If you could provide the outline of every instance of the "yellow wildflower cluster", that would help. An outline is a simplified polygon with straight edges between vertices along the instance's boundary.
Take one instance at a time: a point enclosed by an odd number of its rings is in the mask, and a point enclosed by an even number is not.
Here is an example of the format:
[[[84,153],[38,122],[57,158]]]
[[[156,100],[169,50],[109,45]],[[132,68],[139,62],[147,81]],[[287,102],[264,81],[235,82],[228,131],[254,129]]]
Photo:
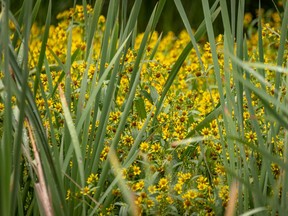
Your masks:
[[[144,214],[165,215],[172,214],[187,215],[196,212],[202,215],[211,215],[217,202],[222,201],[224,207],[227,203],[229,191],[223,160],[230,160],[222,151],[226,148],[225,137],[226,132],[223,128],[223,121],[221,115],[195,133],[206,138],[202,141],[175,146],[170,146],[173,142],[185,139],[188,134],[197,127],[198,123],[219,104],[219,94],[217,88],[210,88],[215,82],[213,64],[210,43],[198,44],[201,55],[202,68],[195,50],[191,51],[181,68],[168,93],[158,116],[157,121],[153,134],[148,136],[143,135],[139,148],[140,152],[135,162],[129,167],[123,171],[123,176],[128,183],[135,196],[135,203]],[[67,99],[70,105],[71,113],[75,114],[77,110],[82,108],[88,100],[90,92],[86,92],[83,101],[79,104],[81,82],[84,76],[88,89],[95,84],[99,67],[96,63],[99,60],[101,41],[105,27],[105,18],[101,15],[98,22],[99,27],[94,39],[92,63],[84,61],[86,46],[83,36],[85,31],[82,24],[85,15],[81,6],[75,8],[58,15],[59,22],[57,26],[51,26],[47,43],[46,60],[50,71],[49,75],[42,71],[40,78],[43,89],[47,94],[48,102],[52,123],[57,130],[56,134],[57,142],[61,143],[61,136],[64,125],[62,107],[58,93],[51,95],[57,85],[71,92],[72,97]],[[159,38],[157,31],[152,34],[150,43],[146,47],[146,55],[141,68],[141,80],[136,92],[135,102],[139,100],[143,101],[145,112],[149,113],[158,97],[162,94],[165,83],[174,64],[190,39],[186,31],[182,31],[178,36],[170,32],[162,38],[154,57],[150,59],[153,50]],[[111,141],[115,135],[121,117],[122,107],[129,88],[131,75],[143,34],[139,34],[136,38],[135,45],[129,49],[125,56],[122,56],[123,64],[123,70],[118,73],[119,80],[113,108],[107,117],[108,125],[106,129],[105,144],[100,155],[99,167],[106,160],[110,149]],[[133,111],[129,117],[117,148],[117,153],[121,162],[125,160],[129,151],[134,144],[138,133],[143,125],[143,118],[138,112],[136,105],[133,105]],[[265,63],[273,62],[275,58],[275,51],[279,46],[279,18],[276,14],[272,14],[273,23],[264,23],[263,28],[263,44],[271,48],[265,50],[264,59]],[[259,100],[252,95],[253,104],[257,112],[252,118],[247,109],[247,100],[244,99],[244,137],[248,143],[258,144],[257,135],[249,123],[251,118],[261,119],[264,113]],[[41,49],[41,39],[42,29],[33,24],[30,44],[29,65],[31,71],[35,70]],[[87,178],[87,186],[79,190],[79,194],[72,194],[71,190],[67,188],[67,201],[72,197],[92,195],[97,189],[97,185],[99,173],[90,173]],[[258,37],[257,33],[252,33],[247,43],[251,61],[256,61],[258,57],[257,45]],[[51,123],[47,115],[45,102],[39,92],[36,96],[36,102],[47,130]],[[68,50],[77,55],[65,76],[69,76],[70,80],[63,79],[63,72],[57,65],[65,64]],[[223,43],[223,34],[216,38],[222,75],[224,74]],[[114,188],[112,194],[115,198],[115,203],[123,202],[120,191]],[[283,152],[283,143],[279,142],[282,137],[277,137],[274,141],[278,152]],[[252,20],[251,14],[246,14],[244,18],[244,25],[248,27]],[[271,164],[271,170],[275,174],[275,178],[279,176],[279,167],[275,164]],[[106,212],[119,211],[118,205],[111,205]],[[266,132],[269,126],[259,121],[261,129]],[[72,34],[71,50],[67,48],[69,34]],[[267,70],[267,80],[272,80],[274,74]],[[244,149],[247,159],[254,152]],[[89,155],[94,150],[94,146],[89,146]],[[32,75],[30,82],[30,87],[35,83]],[[87,10],[88,14],[92,12],[92,8],[88,5]],[[0,114],[5,106],[0,102]],[[72,19],[75,24],[71,28],[70,24]],[[284,58],[288,58],[287,49]],[[104,82],[103,87],[103,93],[106,87]],[[96,129],[100,120],[97,119]],[[232,112],[230,118],[235,118]],[[99,208],[99,215],[103,214]],[[268,138],[263,135],[263,140]],[[112,182],[107,182],[106,187]]]

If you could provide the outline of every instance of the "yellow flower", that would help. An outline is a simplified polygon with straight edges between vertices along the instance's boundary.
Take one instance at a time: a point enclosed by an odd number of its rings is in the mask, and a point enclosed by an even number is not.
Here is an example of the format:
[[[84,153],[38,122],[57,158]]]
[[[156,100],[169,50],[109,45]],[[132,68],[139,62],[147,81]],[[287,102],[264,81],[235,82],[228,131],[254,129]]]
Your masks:
[[[142,190],[144,187],[144,182],[145,181],[141,180],[140,181],[136,183],[136,190]]]
[[[252,14],[250,13],[245,13],[244,18],[244,25],[246,26],[251,23],[252,19]]]
[[[97,182],[98,180],[98,174],[94,174],[92,172],[89,177],[87,179],[87,184],[92,184]]]
[[[110,148],[107,146],[105,146],[101,153],[100,158],[101,161],[104,161],[106,159]]]
[[[161,146],[160,143],[155,143],[157,144],[153,144],[151,147],[151,151],[152,153],[156,153],[160,151],[161,150]]]
[[[71,197],[71,191],[72,190],[68,189],[66,195],[66,200],[69,200]]]
[[[182,196],[183,199],[193,199],[197,198],[198,194],[198,191],[194,189],[191,189],[189,190],[183,195]]]
[[[85,187],[81,189],[80,193],[85,196],[89,194],[90,192],[90,188],[87,186],[85,186]]]
[[[206,183],[199,183],[197,186],[197,188],[201,191],[202,190],[206,190],[208,188],[208,184]]]
[[[275,23],[280,23],[281,22],[281,18],[279,14],[280,13],[274,12],[272,15],[272,19],[273,19]]]
[[[219,163],[217,163],[214,169],[217,174],[220,175],[226,175],[226,172],[224,166]]]
[[[197,183],[207,183],[207,178],[203,176],[199,176],[201,177],[199,177],[198,176]]]
[[[150,185],[148,188],[148,191],[152,194],[156,193],[157,189],[158,188],[154,185]]]
[[[139,167],[135,165],[131,168],[133,169],[133,173],[136,177],[136,175],[140,175],[141,171],[140,167]]]
[[[161,201],[163,197],[160,193],[159,195],[156,196],[156,200],[159,202],[161,202]]]
[[[109,118],[109,120],[114,122],[118,121],[120,116],[121,112],[117,111],[118,112],[111,112]]]
[[[112,192],[113,195],[116,196],[120,196],[121,194],[121,193],[120,189],[116,188],[118,189],[113,189]]]
[[[137,205],[141,205],[142,201],[142,197],[141,196],[137,197],[137,199],[135,201],[136,206]]]
[[[221,178],[217,177],[213,179],[213,184],[217,186],[218,185],[219,185],[221,180],[219,179]]]
[[[215,144],[213,145],[215,145],[214,148],[217,153],[220,154],[222,153],[222,145],[219,143]]]
[[[173,204],[173,200],[171,196],[167,196],[166,199],[166,200],[169,204]]]
[[[208,128],[204,127],[201,132],[201,134],[205,137],[209,137],[211,134],[211,130]]]
[[[149,199],[147,199],[146,202],[147,207],[150,208],[154,206],[154,204],[153,200]]]
[[[125,179],[126,179],[127,173],[127,169],[123,168],[122,171],[122,178]]]
[[[219,192],[219,197],[222,199],[224,207],[226,205],[229,199],[229,187],[227,185],[223,185],[225,186],[222,186]]]
[[[101,24],[105,23],[106,20],[104,16],[102,15],[100,15],[98,20],[98,24]]]
[[[186,199],[183,201],[184,209],[190,208],[188,207],[192,206],[192,203],[189,199]]]
[[[245,132],[245,136],[248,141],[249,142],[253,142],[257,141],[257,137],[256,132],[250,131],[246,133]]]
[[[147,194],[144,192],[142,192],[141,191],[140,196],[142,199],[146,199],[147,198]]]
[[[146,142],[142,142],[140,145],[140,150],[144,152],[147,152],[149,148],[149,144]]]
[[[4,104],[0,102],[0,112],[4,111]]]
[[[128,146],[132,146],[132,145],[134,142],[134,140],[132,136],[127,135],[123,137],[123,141],[124,145]]]
[[[134,183],[131,187],[131,189],[134,191],[141,191],[144,187],[144,181],[142,180],[138,181],[140,182]]]
[[[280,170],[279,165],[275,163],[271,163],[271,167],[272,171],[276,178],[277,177],[280,175]]]
[[[169,183],[168,179],[163,177],[163,178],[160,179],[158,183],[158,188],[161,190],[167,190],[168,188],[168,181]]]
[[[179,194],[183,193],[182,192],[182,184],[181,183],[177,183],[174,187],[174,190]]]

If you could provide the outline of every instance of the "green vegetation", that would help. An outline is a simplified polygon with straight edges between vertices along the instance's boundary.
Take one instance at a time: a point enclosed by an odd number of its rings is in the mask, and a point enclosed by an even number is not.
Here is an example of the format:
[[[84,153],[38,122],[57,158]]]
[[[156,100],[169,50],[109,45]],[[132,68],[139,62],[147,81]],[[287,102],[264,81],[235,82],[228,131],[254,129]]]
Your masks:
[[[286,89],[288,50],[287,34],[288,20],[288,4],[278,4],[276,12],[258,10],[258,17],[254,21],[251,13],[245,13],[245,2],[232,1],[237,15],[229,17],[228,6],[225,0],[217,0],[210,6],[208,0],[202,0],[204,19],[196,30],[192,30],[188,17],[180,0],[174,0],[174,4],[186,30],[177,35],[172,32],[163,35],[155,30],[167,1],[159,0],[148,19],[144,33],[137,32],[137,26],[142,0],[135,0],[130,11],[126,1],[110,0],[106,16],[102,15],[104,0],[97,0],[94,6],[85,2],[57,15],[58,25],[51,25],[51,0],[48,7],[45,26],[41,27],[35,21],[42,0],[34,2],[25,0],[19,12],[15,15],[9,12],[10,4],[8,0],[2,2],[0,21],[0,94],[0,129],[1,133],[0,158],[0,215],[234,215],[286,215],[287,210],[288,146],[287,132],[288,118]],[[213,23],[217,17],[222,17],[225,34],[215,35]],[[207,34],[207,42],[202,38]]]

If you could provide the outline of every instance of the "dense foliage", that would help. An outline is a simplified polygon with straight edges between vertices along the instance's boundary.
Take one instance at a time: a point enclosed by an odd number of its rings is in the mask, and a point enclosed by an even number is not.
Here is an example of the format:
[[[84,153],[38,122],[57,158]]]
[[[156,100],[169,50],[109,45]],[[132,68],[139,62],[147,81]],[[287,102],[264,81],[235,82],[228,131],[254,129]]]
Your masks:
[[[238,214],[252,209],[270,214],[281,214],[287,210],[285,204],[287,189],[285,185],[287,166],[285,158],[287,153],[287,119],[286,102],[287,68],[283,67],[279,59],[279,50],[283,50],[281,59],[284,64],[288,59],[287,38],[283,40],[282,13],[259,11],[258,18],[254,20],[251,13],[243,13],[242,32],[230,40],[227,34],[211,38],[211,29],[207,30],[208,40],[199,42],[201,37],[189,28],[178,35],[170,32],[164,36],[153,30],[153,14],[145,32],[137,34],[132,24],[131,34],[118,22],[116,2],[111,0],[107,19],[89,5],[85,7],[78,5],[57,15],[58,24],[41,27],[35,23],[31,24],[27,46],[27,92],[25,106],[35,103],[34,111],[41,125],[37,125],[26,107],[20,144],[22,155],[19,159],[18,205],[17,214],[29,215],[43,211],[57,215],[66,214],[126,215],[129,210],[131,214],[152,215],[222,215],[236,203]],[[19,93],[25,87],[16,69],[25,68],[25,41],[18,33],[22,31],[12,18],[9,22],[10,41],[14,45],[10,72],[4,75],[5,63],[1,68],[1,90],[0,109],[1,117],[6,124],[7,86],[6,76],[11,76],[12,87],[19,86],[10,95],[13,120],[11,127],[16,130],[21,110]],[[47,194],[50,205],[42,206],[45,200],[38,191],[38,183]],[[203,5],[207,29],[209,29],[209,9]],[[89,27],[96,20],[94,33]],[[175,0],[178,9],[181,15],[181,4]],[[6,126],[2,124],[0,129],[3,134]],[[1,144],[4,150],[5,141],[3,135]],[[216,8],[211,14],[218,14]],[[42,165],[44,174],[39,170]],[[182,15],[183,23],[187,23]]]

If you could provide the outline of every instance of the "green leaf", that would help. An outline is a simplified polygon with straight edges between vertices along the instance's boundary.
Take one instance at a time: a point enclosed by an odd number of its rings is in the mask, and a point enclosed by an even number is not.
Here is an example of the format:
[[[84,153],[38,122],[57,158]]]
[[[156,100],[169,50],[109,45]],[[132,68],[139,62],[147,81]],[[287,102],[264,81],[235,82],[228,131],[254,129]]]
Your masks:
[[[81,151],[81,147],[78,138],[77,132],[72,119],[65,96],[64,97],[64,93],[60,86],[58,87],[61,101],[63,110],[64,112],[64,117],[66,121],[69,131],[74,150],[77,158],[77,163],[79,170],[78,170],[80,175],[81,185],[83,188],[85,184],[84,168],[83,157]]]
[[[44,60],[44,58],[46,50],[47,43],[49,35],[49,31],[51,19],[51,15],[52,5],[51,0],[49,0],[49,2],[47,14],[45,25],[44,33],[43,35],[41,47],[39,57],[37,64],[37,67],[36,78],[34,82],[34,95],[35,97],[38,88],[40,77],[40,75],[42,67]]]
[[[135,100],[135,104],[137,112],[141,119],[142,119],[146,118],[147,114],[145,108],[145,104],[143,99],[141,98],[139,98]]]
[[[150,93],[153,103],[156,103],[157,99],[158,101],[159,95],[155,87],[153,86],[149,86],[150,90]]]

